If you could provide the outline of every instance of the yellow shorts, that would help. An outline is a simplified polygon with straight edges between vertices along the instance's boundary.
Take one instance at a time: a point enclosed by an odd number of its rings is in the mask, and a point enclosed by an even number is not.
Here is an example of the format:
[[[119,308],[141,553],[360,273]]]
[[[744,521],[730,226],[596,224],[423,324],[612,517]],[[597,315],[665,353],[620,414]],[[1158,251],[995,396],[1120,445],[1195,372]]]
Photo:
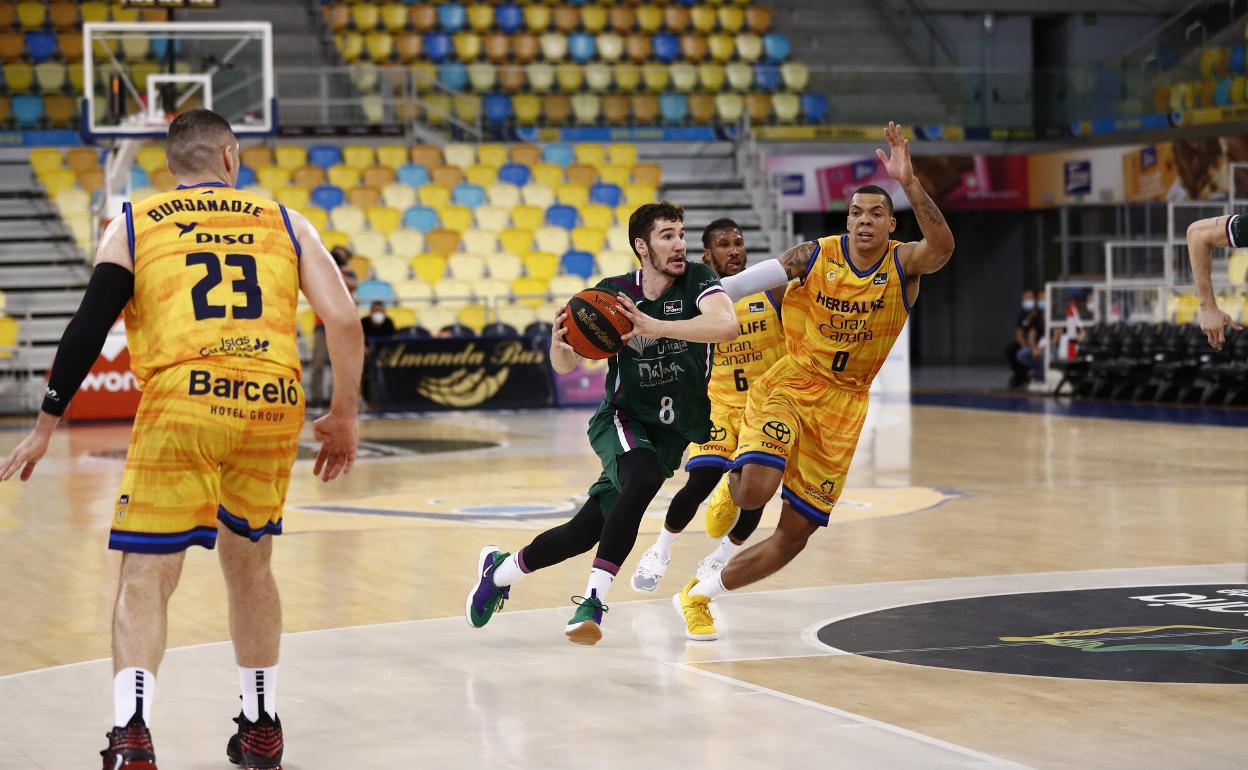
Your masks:
[[[280,534],[284,503],[304,418],[304,396],[299,382],[289,374],[273,374],[197,362],[164,369],[150,379],[143,391],[131,435],[120,493],[115,508],[109,545],[114,550],[148,553],[174,553],[195,545],[214,548],[218,521],[233,532],[257,542],[264,534]]]
[[[782,498],[798,512],[818,525],[825,526],[841,493],[867,413],[868,393],[846,391],[812,377],[786,357],[779,361],[751,386],[737,448],[731,468],[736,469],[748,464],[760,464],[784,470]]]
[[[739,432],[745,409],[725,405],[711,401],[711,415],[712,425],[710,439],[706,444],[689,444],[688,457],[685,467],[686,471],[702,467],[711,467],[726,471],[731,466],[731,459],[736,449]]]

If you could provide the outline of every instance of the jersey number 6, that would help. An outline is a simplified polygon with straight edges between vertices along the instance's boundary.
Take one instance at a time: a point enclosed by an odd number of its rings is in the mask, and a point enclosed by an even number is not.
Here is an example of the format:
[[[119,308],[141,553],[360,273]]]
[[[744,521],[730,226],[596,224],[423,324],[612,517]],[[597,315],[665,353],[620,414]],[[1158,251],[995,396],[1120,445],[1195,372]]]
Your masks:
[[[208,293],[223,281],[220,256],[210,252],[195,252],[186,255],[186,266],[204,265],[207,273],[190,291],[196,320],[201,320],[226,317],[226,306],[209,304]],[[241,268],[243,279],[232,281],[232,288],[235,293],[245,295],[246,305],[232,305],[232,317],[236,319],[256,319],[260,317],[263,309],[262,292],[257,280],[256,260],[252,255],[232,253],[224,255],[224,265]]]

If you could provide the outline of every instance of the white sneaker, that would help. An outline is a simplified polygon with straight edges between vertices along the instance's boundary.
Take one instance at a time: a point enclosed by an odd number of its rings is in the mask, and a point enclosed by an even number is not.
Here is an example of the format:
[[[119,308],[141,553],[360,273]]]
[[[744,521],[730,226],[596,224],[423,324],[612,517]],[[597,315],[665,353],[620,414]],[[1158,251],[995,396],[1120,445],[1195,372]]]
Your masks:
[[[632,587],[636,592],[651,593],[656,590],[660,581],[666,570],[671,557],[664,557],[658,548],[652,547],[644,552],[632,577],[631,582]]]
[[[699,581],[707,579],[714,576],[726,566],[726,562],[717,561],[709,555],[699,562],[696,573],[696,576]]]

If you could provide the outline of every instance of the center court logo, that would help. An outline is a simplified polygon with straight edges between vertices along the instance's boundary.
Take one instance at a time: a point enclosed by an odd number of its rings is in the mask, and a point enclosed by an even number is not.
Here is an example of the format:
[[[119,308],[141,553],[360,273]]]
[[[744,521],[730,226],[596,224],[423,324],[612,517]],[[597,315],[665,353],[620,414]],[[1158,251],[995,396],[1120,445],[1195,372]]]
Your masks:
[[[785,444],[790,443],[792,436],[792,431],[787,425],[779,421],[769,421],[764,425],[763,430],[764,434],[776,441]]]
[[[1112,588],[974,597],[891,608],[829,623],[817,632],[818,639],[829,646],[868,657],[916,665],[985,672],[1069,678],[1169,683],[1248,684],[1248,586],[1238,585]]]

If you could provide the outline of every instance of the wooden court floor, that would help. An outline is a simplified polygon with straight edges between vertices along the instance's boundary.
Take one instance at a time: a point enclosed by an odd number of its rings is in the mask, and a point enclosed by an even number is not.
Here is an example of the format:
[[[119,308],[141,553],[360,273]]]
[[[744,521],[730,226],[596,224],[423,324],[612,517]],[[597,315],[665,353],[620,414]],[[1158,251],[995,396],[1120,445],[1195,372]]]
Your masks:
[[[626,582],[684,474],[670,480],[644,521],[640,542],[611,591],[602,644],[574,650],[560,634],[573,594],[582,593],[588,559],[573,560],[517,583],[505,610],[486,630],[469,631],[460,617],[475,555],[486,542],[511,550],[571,512],[598,468],[583,436],[588,412],[476,413],[365,422],[365,457],[348,479],[323,485],[300,460],[274,560],[286,616],[281,704],[290,747],[289,768],[343,767],[373,759],[402,766],[621,767],[876,767],[1243,767],[1242,722],[1248,702],[1248,430],[1236,428],[928,407],[891,400],[875,403],[834,523],[783,573],[717,603],[725,637],[717,643],[686,643],[669,599],[713,545],[694,525],[680,541],[658,594],[637,595]],[[104,548],[129,426],[62,429],[31,482],[0,484],[0,590],[7,621],[0,625],[0,768],[88,766],[110,717],[109,623],[118,557]],[[223,767],[220,745],[237,705],[220,577],[212,553],[194,549],[171,607],[170,653],[160,674],[154,727],[163,767]],[[4,425],[0,450],[7,452],[23,432]],[[363,754],[345,726],[370,736]],[[758,536],[776,523],[773,503]]]

